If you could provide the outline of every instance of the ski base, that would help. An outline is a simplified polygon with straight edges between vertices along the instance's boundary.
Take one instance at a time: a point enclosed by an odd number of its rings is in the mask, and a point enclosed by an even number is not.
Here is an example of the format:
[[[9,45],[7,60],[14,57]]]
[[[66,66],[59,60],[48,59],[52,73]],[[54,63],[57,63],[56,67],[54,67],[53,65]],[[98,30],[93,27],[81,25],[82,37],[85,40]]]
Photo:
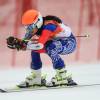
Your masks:
[[[13,88],[10,88],[0,89],[0,93],[6,93],[19,92],[30,91],[43,90],[53,89],[57,89],[70,88],[84,87],[96,86],[100,86],[100,84],[86,84],[84,85],[79,85],[69,86],[65,85],[59,86],[42,86],[38,87],[40,86],[36,87],[22,88],[18,88],[17,86]]]

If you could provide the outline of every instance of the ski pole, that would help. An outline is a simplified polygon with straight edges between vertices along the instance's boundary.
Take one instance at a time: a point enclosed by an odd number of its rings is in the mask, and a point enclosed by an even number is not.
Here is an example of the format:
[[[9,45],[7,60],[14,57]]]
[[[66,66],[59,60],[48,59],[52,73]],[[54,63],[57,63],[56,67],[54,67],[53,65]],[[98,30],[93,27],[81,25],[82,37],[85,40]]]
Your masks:
[[[85,38],[86,37],[87,38],[91,36],[88,34],[84,34],[86,35],[76,35],[75,37],[81,38]]]

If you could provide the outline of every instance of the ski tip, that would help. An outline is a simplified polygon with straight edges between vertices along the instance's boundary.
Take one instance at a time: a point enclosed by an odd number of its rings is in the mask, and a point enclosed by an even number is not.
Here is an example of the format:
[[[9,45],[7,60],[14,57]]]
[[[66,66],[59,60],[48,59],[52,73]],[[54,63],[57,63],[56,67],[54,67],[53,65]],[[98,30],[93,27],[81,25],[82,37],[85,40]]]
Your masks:
[[[0,89],[1,94],[2,93],[5,93],[6,91],[2,89]]]

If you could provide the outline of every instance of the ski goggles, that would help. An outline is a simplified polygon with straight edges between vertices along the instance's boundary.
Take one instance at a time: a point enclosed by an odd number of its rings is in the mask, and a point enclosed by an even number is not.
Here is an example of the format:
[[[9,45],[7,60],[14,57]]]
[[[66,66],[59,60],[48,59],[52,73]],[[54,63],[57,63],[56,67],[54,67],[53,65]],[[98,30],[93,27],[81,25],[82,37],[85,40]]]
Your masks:
[[[37,25],[40,20],[39,18],[36,22],[28,25],[25,25],[25,29],[29,31],[30,32],[31,32],[36,28],[38,28]]]

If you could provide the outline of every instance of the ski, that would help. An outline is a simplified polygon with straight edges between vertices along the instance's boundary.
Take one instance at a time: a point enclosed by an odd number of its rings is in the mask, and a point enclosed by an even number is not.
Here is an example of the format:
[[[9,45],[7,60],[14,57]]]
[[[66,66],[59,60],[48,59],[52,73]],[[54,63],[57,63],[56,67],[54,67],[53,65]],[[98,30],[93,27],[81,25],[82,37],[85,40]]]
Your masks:
[[[79,87],[77,88],[81,87],[85,87],[96,86],[100,86],[100,84],[82,84],[82,85],[68,86],[65,85],[61,86],[54,86],[56,87],[52,86],[48,87],[44,86],[37,87],[23,88],[18,88],[17,86],[13,88],[10,88],[0,89],[0,93],[8,93],[19,92],[30,91],[43,90],[53,89],[57,89],[70,88],[75,88]]]

